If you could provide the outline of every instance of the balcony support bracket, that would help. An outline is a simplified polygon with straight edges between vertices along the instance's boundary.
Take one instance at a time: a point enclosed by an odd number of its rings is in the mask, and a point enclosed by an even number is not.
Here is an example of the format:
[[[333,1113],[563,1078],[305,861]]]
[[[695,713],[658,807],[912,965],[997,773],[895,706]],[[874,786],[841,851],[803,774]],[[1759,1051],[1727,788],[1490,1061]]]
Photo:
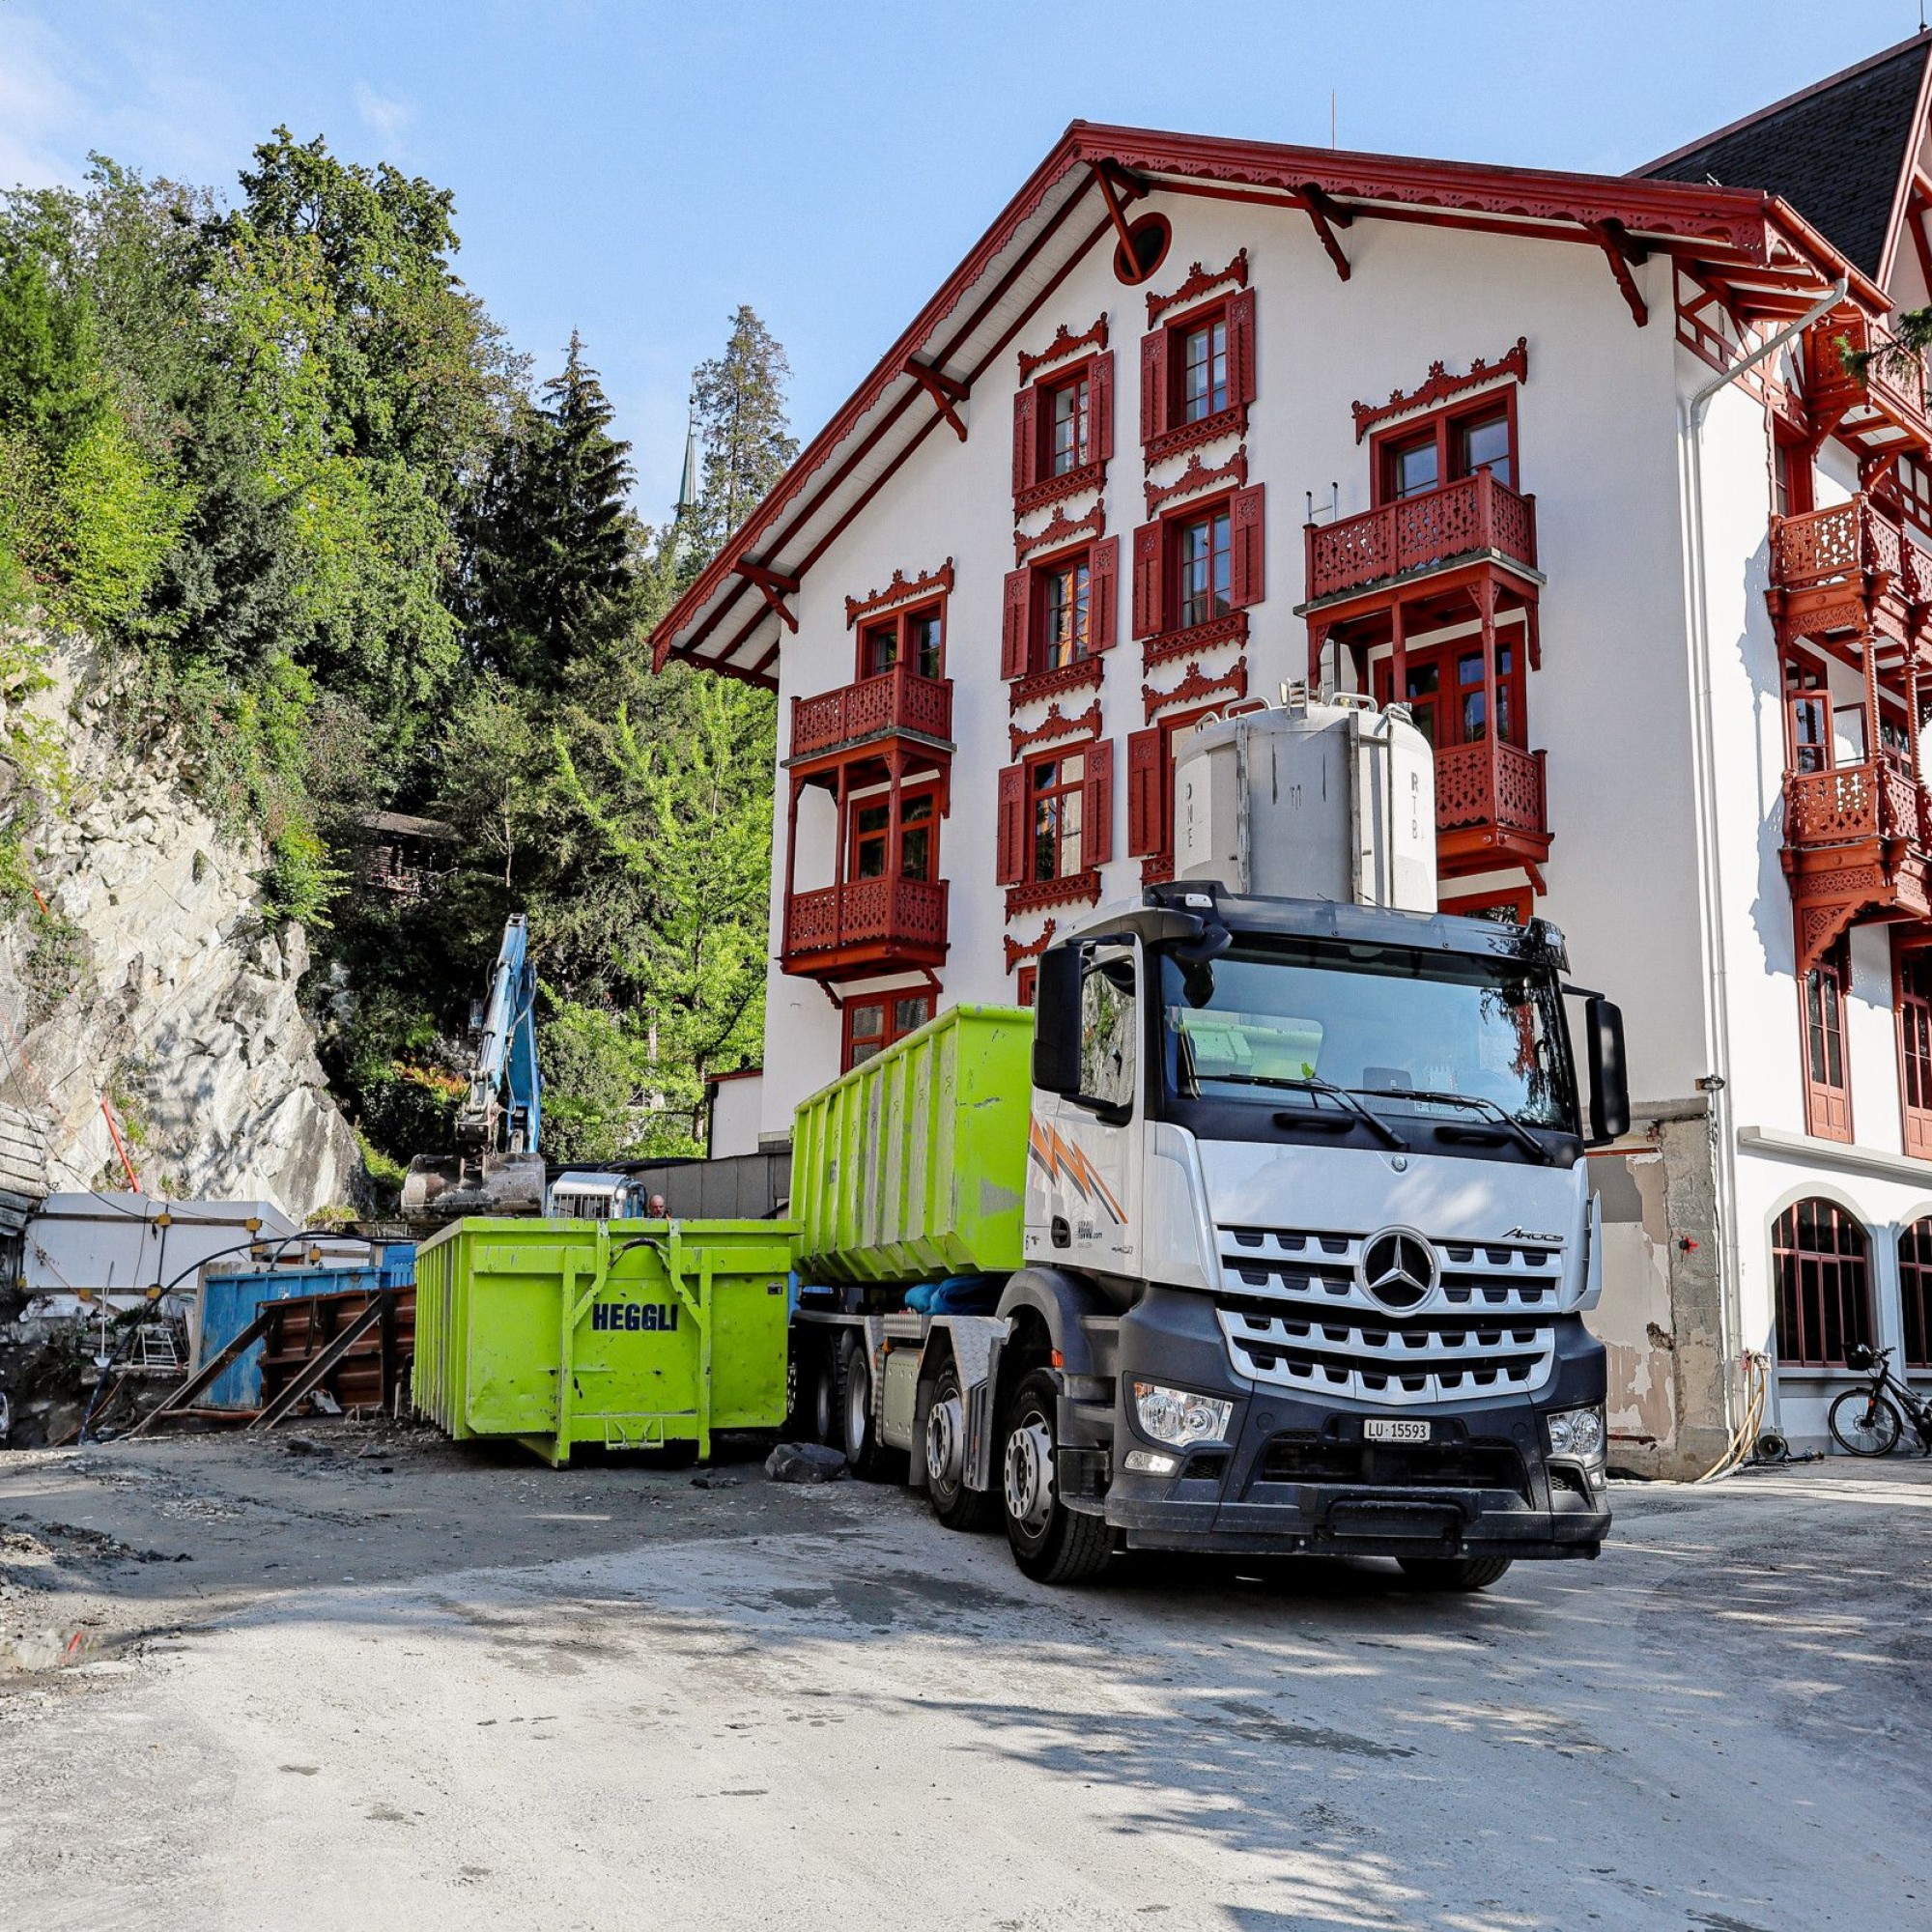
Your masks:
[[[1351,226],[1353,218],[1352,213],[1339,205],[1318,184],[1302,184],[1296,191],[1301,204],[1308,214],[1317,237],[1335,269],[1339,279],[1345,282],[1351,277],[1351,266],[1340,244],[1335,230]]]
[[[908,356],[903,365],[903,373],[916,382],[932,400],[940,414],[963,443],[968,438],[967,426],[957,411],[957,405],[964,402],[970,394],[970,384],[950,376],[935,366]]]
[[[758,590],[766,603],[793,634],[797,634],[799,627],[796,617],[783,601],[784,596],[796,594],[800,586],[799,577],[776,571],[744,558],[736,564],[736,571]]]
[[[1586,223],[1605,254],[1614,279],[1638,327],[1645,327],[1649,319],[1648,308],[1631,271],[1631,264],[1640,265],[1648,259],[1649,251],[1631,238],[1621,223],[1611,220]]]

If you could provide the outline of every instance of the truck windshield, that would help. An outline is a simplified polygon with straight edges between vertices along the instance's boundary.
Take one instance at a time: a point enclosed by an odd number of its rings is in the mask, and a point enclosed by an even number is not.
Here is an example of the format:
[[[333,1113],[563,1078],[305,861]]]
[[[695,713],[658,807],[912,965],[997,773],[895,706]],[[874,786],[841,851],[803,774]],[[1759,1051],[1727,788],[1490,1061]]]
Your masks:
[[[1323,1088],[1346,1090],[1390,1123],[1459,1122],[1476,1130],[1497,1111],[1526,1127],[1576,1133],[1574,1092],[1555,989],[1547,974],[1509,959],[1441,953],[1376,943],[1240,941],[1209,964],[1186,966],[1167,956],[1161,962],[1167,1092],[1182,1101],[1247,1102],[1279,1110],[1338,1111]]]

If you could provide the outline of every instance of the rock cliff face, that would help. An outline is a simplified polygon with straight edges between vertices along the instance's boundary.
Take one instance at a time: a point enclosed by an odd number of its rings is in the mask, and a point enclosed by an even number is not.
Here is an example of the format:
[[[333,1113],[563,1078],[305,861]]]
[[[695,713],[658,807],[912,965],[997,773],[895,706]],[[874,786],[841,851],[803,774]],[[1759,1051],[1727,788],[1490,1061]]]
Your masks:
[[[113,1104],[145,1189],[173,1196],[271,1197],[296,1219],[355,1196],[364,1179],[356,1140],[330,1098],[297,991],[309,957],[300,928],[265,925],[257,878],[267,857],[254,839],[231,840],[185,793],[160,754],[135,761],[116,740],[87,662],[70,653],[54,661],[55,686],[30,702],[56,724],[72,781],[70,799],[36,829],[31,870],[48,910],[0,920],[0,1097],[38,1111],[49,1125],[51,1181],[55,1189],[127,1184],[100,1099]]]

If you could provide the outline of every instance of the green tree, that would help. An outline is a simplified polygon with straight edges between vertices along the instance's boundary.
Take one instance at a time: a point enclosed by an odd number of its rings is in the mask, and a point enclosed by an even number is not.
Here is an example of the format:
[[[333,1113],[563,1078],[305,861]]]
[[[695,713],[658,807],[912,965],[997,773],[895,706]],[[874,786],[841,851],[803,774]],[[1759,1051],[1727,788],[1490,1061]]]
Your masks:
[[[702,486],[695,521],[695,542],[679,561],[682,580],[692,579],[763,498],[797,454],[798,442],[789,433],[784,397],[791,371],[784,351],[753,308],[742,304],[735,313],[724,355],[699,364],[694,374],[694,396],[704,450]]]
[[[608,434],[613,412],[574,331],[563,371],[544,384],[542,406],[522,409],[493,456],[466,525],[467,639],[479,664],[526,684],[554,689],[574,662],[608,651],[635,623],[638,584],[625,496],[631,483],[627,444]]]

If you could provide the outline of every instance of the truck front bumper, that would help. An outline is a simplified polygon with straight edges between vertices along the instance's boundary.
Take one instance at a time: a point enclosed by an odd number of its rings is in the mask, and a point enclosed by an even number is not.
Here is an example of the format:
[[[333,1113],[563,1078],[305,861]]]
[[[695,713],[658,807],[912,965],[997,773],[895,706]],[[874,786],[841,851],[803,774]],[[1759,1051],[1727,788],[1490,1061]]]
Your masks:
[[[1131,1548],[1246,1553],[1530,1558],[1595,1557],[1611,1521],[1601,1467],[1548,1455],[1543,1414],[1604,1402],[1604,1350],[1576,1319],[1558,1324],[1553,1372],[1533,1396],[1517,1395],[1389,1411],[1432,1424],[1428,1445],[1388,1445],[1365,1440],[1366,1412],[1236,1378],[1207,1297],[1157,1289],[1121,1322],[1110,1477],[1103,1499],[1093,1499]],[[1236,1408],[1227,1442],[1189,1449],[1173,1474],[1143,1474],[1125,1469],[1126,1452],[1136,1447],[1159,1448],[1139,1434],[1130,1413],[1135,1377],[1230,1399]]]

